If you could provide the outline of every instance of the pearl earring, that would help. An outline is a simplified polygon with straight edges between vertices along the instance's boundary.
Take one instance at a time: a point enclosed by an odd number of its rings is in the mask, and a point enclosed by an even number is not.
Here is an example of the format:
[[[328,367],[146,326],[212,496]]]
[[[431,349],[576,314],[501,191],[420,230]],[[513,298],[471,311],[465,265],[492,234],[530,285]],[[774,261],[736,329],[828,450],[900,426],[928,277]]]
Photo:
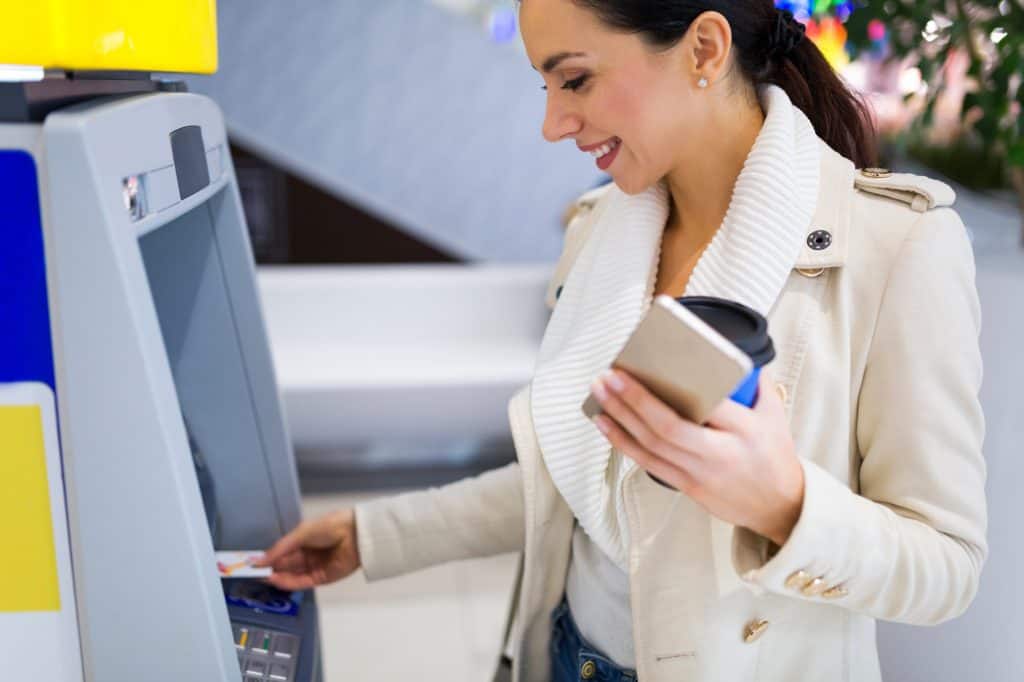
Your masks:
[[[702,76],[699,80],[697,85],[701,88],[706,88],[708,85],[708,81],[706,77]]]

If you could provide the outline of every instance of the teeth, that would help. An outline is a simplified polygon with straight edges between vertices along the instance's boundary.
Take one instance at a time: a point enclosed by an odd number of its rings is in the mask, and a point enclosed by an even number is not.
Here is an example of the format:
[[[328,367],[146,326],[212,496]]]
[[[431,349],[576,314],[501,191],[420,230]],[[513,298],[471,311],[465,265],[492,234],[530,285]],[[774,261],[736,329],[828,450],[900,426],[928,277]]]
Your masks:
[[[591,151],[592,156],[599,159],[607,154],[618,146],[619,142],[618,140],[613,140],[611,143],[607,143],[596,149]]]

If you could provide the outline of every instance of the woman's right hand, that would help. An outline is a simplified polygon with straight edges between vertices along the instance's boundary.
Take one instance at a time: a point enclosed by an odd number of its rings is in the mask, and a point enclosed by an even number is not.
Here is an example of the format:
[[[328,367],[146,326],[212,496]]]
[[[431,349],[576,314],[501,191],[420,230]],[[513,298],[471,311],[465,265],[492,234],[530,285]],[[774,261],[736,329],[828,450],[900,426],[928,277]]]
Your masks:
[[[354,509],[343,509],[312,520],[304,521],[269,548],[261,559],[252,564],[257,567],[271,566],[274,572],[266,581],[280,589],[289,591],[302,590],[329,583],[345,578],[359,568],[361,564],[357,545]]]

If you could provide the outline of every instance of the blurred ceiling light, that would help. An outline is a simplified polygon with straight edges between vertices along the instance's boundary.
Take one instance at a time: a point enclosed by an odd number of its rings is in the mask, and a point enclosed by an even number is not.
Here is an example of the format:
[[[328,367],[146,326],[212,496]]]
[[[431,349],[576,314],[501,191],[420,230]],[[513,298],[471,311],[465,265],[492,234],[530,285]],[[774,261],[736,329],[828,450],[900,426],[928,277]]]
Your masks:
[[[0,64],[0,82],[17,82],[40,81],[44,79],[44,68],[40,66],[16,65]]]
[[[513,0],[429,0],[434,4],[446,10],[466,17],[481,25],[495,43],[505,43],[512,42],[518,37],[517,10]]]
[[[939,27],[936,21],[934,19],[928,21],[922,33],[922,37],[928,42],[932,42],[938,38],[939,31]]]

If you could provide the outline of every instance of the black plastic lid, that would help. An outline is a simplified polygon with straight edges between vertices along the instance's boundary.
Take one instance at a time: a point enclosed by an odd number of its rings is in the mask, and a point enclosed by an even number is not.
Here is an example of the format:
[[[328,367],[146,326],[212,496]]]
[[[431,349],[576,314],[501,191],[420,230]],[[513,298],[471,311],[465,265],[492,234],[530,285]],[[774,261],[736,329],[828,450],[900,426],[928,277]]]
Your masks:
[[[714,297],[689,296],[677,298],[676,300],[733,343],[750,357],[756,367],[763,367],[773,360],[775,356],[774,346],[768,331],[767,319],[756,311],[737,302]]]

